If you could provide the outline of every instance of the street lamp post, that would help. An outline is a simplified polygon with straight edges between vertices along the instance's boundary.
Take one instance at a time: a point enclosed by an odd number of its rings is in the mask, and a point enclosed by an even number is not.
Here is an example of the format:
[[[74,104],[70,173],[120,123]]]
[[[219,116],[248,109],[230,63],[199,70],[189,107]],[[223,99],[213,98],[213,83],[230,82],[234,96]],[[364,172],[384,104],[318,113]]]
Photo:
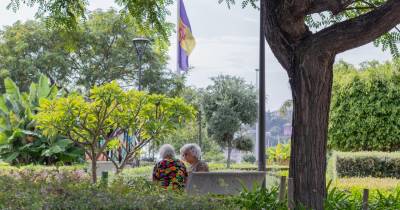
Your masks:
[[[141,86],[142,78],[142,59],[145,53],[147,48],[151,41],[151,40],[141,37],[139,38],[135,38],[132,40],[134,47],[136,51],[137,56],[139,65],[138,78],[138,90],[141,91],[142,89],[142,84]],[[139,159],[136,159],[136,166],[139,166],[140,164],[140,163]],[[138,140],[140,139],[140,136],[137,136]]]
[[[265,122],[266,124],[265,115],[265,109],[266,111],[265,102],[266,97],[265,88],[265,30],[263,14],[264,10],[265,0],[260,0],[260,35],[259,58],[259,121],[258,125],[259,127],[258,134],[259,132],[258,165],[258,171],[266,171],[266,165],[265,144]],[[263,186],[265,187],[266,184],[264,179]]]
[[[132,40],[133,44],[135,48],[138,59],[139,66],[138,83],[138,90],[141,91],[142,89],[141,83],[142,77],[142,59],[144,55],[147,48],[151,41],[149,39],[140,37],[142,38],[136,38]]]

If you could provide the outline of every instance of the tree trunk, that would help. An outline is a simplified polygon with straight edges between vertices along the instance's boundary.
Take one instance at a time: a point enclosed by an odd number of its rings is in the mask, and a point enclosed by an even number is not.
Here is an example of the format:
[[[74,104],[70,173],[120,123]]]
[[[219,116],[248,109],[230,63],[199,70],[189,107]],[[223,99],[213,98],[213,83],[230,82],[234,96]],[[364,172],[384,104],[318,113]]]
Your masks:
[[[333,75],[332,71],[334,59],[334,56],[328,53],[316,52],[318,53],[302,52],[296,57],[290,77],[290,83],[292,91],[294,108],[293,119],[293,130],[291,142],[290,177],[294,179],[294,200],[296,204],[300,204],[312,209],[323,210],[323,203],[326,196],[326,183],[325,179],[326,167],[326,153],[329,111],[332,85]]]
[[[227,166],[228,170],[230,168],[231,158],[232,144],[232,139],[228,140],[228,149],[227,162]]]
[[[91,154],[93,154],[92,163],[91,161],[92,169],[92,181],[93,183],[97,183],[97,161],[96,157],[94,153]]]

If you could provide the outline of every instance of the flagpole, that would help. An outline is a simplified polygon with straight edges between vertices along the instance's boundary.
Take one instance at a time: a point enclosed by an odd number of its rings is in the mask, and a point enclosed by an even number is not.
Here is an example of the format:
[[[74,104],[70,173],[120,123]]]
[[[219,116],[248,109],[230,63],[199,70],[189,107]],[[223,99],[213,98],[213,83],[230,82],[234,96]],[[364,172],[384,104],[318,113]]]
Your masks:
[[[180,57],[179,50],[179,26],[180,14],[181,0],[177,0],[177,20],[176,24],[177,28],[176,27],[177,42],[176,47],[177,47],[176,68],[177,74],[180,74],[181,72],[179,66],[179,55]]]

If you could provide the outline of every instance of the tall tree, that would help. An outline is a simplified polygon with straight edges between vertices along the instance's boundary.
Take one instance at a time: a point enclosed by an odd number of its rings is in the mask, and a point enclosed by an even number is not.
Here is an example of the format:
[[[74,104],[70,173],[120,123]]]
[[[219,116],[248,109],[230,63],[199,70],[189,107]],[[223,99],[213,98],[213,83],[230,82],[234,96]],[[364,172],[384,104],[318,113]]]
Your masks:
[[[382,44],[383,49],[388,49],[396,56],[400,55],[395,43],[400,40],[400,30],[396,27],[400,22],[400,0],[346,0],[342,1],[326,0],[261,0],[261,17],[264,21],[265,35],[268,43],[277,59],[287,72],[292,92],[294,109],[293,120],[293,133],[291,143],[291,155],[289,176],[294,179],[294,202],[316,210],[323,209],[323,202],[326,197],[326,182],[325,178],[326,166],[326,153],[328,128],[329,110],[333,78],[333,64],[337,54],[366,44],[375,41],[376,45]],[[250,3],[255,6],[256,0],[244,0],[244,5]],[[234,3],[236,0],[225,0],[229,3]]]
[[[253,86],[245,83],[243,79],[237,77],[227,76],[222,76],[212,78],[214,84],[207,87],[204,92],[202,104],[207,123],[208,133],[223,147],[227,148],[228,152],[227,165],[228,169],[230,165],[231,152],[234,146],[233,142],[236,132],[240,130],[240,127],[244,124],[251,124],[256,121],[257,111],[256,93]]]

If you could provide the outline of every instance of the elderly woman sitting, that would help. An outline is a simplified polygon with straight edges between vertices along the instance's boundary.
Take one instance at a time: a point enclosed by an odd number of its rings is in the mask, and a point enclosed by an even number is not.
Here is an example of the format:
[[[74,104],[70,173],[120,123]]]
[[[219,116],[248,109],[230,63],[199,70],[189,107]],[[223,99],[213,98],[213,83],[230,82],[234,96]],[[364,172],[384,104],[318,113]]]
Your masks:
[[[159,182],[162,187],[167,188],[172,187],[172,189],[184,189],[186,181],[188,175],[185,166],[183,162],[175,158],[175,151],[173,147],[169,144],[165,144],[159,149],[159,154],[162,160],[156,164],[153,170],[153,181]]]
[[[194,172],[209,172],[208,166],[205,162],[201,160],[201,151],[200,147],[196,144],[186,144],[180,149],[180,153],[183,159],[191,165],[191,171]]]

